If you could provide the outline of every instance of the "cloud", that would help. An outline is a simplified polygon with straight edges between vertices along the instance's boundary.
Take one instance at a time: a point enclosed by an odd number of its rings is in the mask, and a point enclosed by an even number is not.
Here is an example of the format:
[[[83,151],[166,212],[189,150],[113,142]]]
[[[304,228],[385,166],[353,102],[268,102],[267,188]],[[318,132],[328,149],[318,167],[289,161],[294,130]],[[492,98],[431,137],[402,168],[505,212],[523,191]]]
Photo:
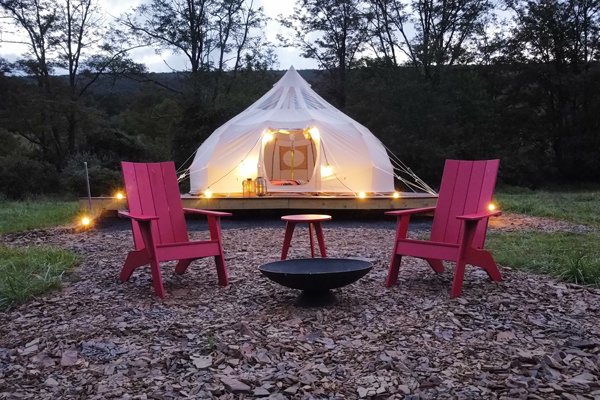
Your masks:
[[[98,3],[101,9],[109,15],[115,17],[117,17],[125,12],[130,10],[136,7],[144,1],[141,0],[99,0]]]

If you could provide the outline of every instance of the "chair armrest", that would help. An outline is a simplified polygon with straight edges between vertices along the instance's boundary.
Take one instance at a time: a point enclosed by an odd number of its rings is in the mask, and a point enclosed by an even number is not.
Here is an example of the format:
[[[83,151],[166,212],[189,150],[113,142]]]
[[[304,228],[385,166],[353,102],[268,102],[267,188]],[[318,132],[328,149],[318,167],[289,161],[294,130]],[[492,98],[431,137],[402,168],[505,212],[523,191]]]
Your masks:
[[[389,211],[385,212],[385,215],[393,215],[395,216],[410,215],[418,213],[423,213],[428,212],[435,211],[436,207],[434,206],[432,207],[428,207],[412,209],[400,210]]]
[[[189,208],[183,208],[183,209],[185,213],[194,214],[200,214],[208,216],[223,217],[229,217],[233,215],[231,213],[215,211],[206,210]]]
[[[502,214],[502,211],[484,211],[482,212],[476,213],[459,216],[455,217],[458,219],[468,221],[475,221],[491,217],[498,216]]]
[[[158,216],[150,215],[143,215],[133,214],[129,212],[123,211],[119,211],[118,214],[121,218],[122,217],[133,219],[137,221],[150,221],[159,219],[159,217]]]

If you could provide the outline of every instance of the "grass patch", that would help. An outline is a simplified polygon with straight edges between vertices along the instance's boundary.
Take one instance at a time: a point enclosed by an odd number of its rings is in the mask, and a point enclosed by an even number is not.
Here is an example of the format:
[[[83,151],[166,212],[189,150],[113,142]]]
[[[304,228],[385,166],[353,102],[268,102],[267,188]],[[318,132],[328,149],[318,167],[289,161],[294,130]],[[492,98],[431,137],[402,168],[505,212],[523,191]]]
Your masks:
[[[600,190],[588,191],[558,192],[544,191],[519,190],[521,191],[499,192],[496,197],[502,211],[513,212],[535,216],[548,217],[596,227],[600,227]]]
[[[65,250],[53,248],[13,248],[0,246],[0,309],[4,309],[27,300],[32,297],[61,287],[63,275],[72,270],[78,259],[74,253]]]
[[[23,231],[61,225],[74,221],[80,207],[76,201],[30,200],[26,201],[0,201],[0,233],[7,233]]]
[[[487,247],[492,250],[495,258],[498,263],[518,269],[541,273],[546,273],[577,284],[600,286],[600,233],[596,232],[588,233],[568,233],[516,232],[491,233],[488,236]]]

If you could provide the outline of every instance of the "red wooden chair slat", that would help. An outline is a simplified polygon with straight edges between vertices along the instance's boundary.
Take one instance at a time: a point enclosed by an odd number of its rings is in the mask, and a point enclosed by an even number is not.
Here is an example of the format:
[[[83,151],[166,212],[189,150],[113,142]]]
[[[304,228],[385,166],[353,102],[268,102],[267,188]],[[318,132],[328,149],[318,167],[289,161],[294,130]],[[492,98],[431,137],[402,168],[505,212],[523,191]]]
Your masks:
[[[166,185],[168,184],[163,177],[163,170],[161,164],[157,163],[152,163],[147,165],[151,184],[151,190],[154,209],[154,215],[158,216],[157,225],[158,226],[159,238],[161,244],[175,243],[174,229],[175,227],[172,220],[173,216],[179,214],[183,215],[182,206],[178,209],[170,210],[167,201],[166,193],[167,189]],[[179,193],[179,189],[177,187],[177,193]]]
[[[465,204],[467,199],[470,179],[472,171],[473,163],[459,162],[458,170],[455,181],[449,183],[453,184],[453,194],[451,198],[445,200],[450,202],[450,207],[448,211],[448,215],[445,217],[446,221],[446,228],[442,242],[458,243],[459,239],[461,225],[461,221],[457,220],[455,216],[464,214]]]
[[[449,163],[447,160],[442,176],[442,183],[438,195],[438,200],[436,208],[436,215],[440,216],[433,221],[431,231],[431,241],[444,241],[446,228],[448,221],[450,208],[452,204],[451,201],[440,201],[440,199],[452,199],[454,191],[454,185],[450,184],[450,182],[454,182],[458,173],[459,162],[455,162]]]
[[[138,171],[138,175],[143,177],[142,185],[148,184],[149,188],[146,195],[142,197],[141,201],[144,206],[144,214],[154,215],[159,217],[153,227],[153,233],[157,234],[157,242],[162,244],[167,243],[171,243],[173,240],[170,230],[170,219],[168,216],[168,210],[165,209],[164,191],[163,190],[164,184],[160,170],[156,163],[150,163],[149,164],[135,166]]]
[[[496,184],[497,174],[499,167],[499,160],[490,160],[485,166],[485,172],[479,202],[479,211],[486,211],[489,204],[492,200]],[[475,248],[482,249],[484,246],[486,237],[488,222],[487,218],[486,220],[479,224],[473,242]]]
[[[189,237],[186,226],[184,213],[182,208],[177,177],[174,168],[167,167],[165,164],[161,166],[164,181],[165,199],[169,211],[168,213],[171,223],[174,242],[185,242],[189,241]]]
[[[135,164],[131,163],[122,163],[122,171],[124,178],[125,188],[127,195],[128,208],[131,212],[143,215],[142,205],[141,204],[140,197],[135,168]],[[139,224],[132,219],[132,231],[136,250],[141,250],[144,246],[139,225]]]
[[[208,220],[211,240],[190,242],[186,226],[183,208],[181,202],[174,162],[154,163],[138,163],[122,162],[122,169],[125,182],[129,212],[121,212],[120,215],[131,219],[135,250],[129,253],[120,274],[121,282],[127,281],[135,269],[150,264],[155,291],[161,297],[165,296],[160,269],[160,262],[175,260],[179,261],[175,269],[177,273],[183,273],[193,260],[204,257],[215,257],[219,284],[225,286],[228,282],[220,229],[220,217],[232,215],[227,213],[219,213],[202,210],[189,210],[187,211],[208,215]]]
[[[429,241],[419,241],[407,239],[406,234],[411,212],[392,212],[398,219],[395,243],[386,284],[388,287],[396,284],[402,256],[408,255],[425,259],[437,273],[443,271],[443,261],[454,261],[456,265],[451,293],[452,297],[460,296],[465,265],[470,264],[483,268],[494,282],[501,280],[501,275],[491,254],[483,249],[489,217],[500,215],[499,211],[491,212],[487,208],[492,199],[500,160],[472,161],[446,160]]]
[[[485,175],[485,161],[477,161],[474,162],[470,177],[469,185],[466,196],[464,209],[462,211],[461,215],[473,214],[481,211],[485,211],[485,205],[480,206],[482,196],[470,195],[469,194],[481,192],[483,195],[483,189],[482,191]],[[462,221],[456,220],[456,224],[460,226],[460,234],[463,235],[463,226]],[[477,237],[480,233],[478,230],[474,237],[474,241],[477,241]],[[485,234],[485,230],[481,233]],[[459,243],[458,239],[455,243]],[[491,193],[489,197],[491,200]]]

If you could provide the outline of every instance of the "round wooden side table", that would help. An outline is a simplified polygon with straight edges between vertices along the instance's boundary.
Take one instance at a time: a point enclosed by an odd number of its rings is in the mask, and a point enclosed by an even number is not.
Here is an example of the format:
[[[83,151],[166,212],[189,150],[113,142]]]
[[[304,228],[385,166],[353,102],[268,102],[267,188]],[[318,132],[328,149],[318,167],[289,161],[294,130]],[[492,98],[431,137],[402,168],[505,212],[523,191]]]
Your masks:
[[[331,215],[311,214],[301,214],[297,215],[290,215],[282,216],[281,219],[286,222],[286,229],[282,251],[281,260],[286,260],[295,226],[299,223],[307,223],[308,225],[311,251],[311,257],[315,257],[312,229],[314,228],[320,251],[321,257],[326,258],[327,256],[323,233],[321,225],[321,222],[331,220]]]

